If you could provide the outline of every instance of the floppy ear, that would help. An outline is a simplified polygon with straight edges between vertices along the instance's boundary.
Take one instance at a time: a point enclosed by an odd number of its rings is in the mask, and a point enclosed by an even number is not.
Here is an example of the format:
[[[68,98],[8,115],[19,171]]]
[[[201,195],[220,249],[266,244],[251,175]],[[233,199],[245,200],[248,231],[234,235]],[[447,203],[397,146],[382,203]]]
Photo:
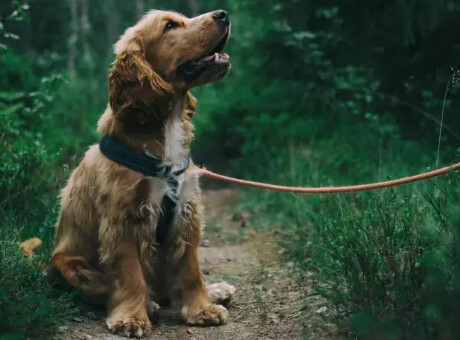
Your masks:
[[[109,75],[109,102],[114,114],[117,116],[127,109],[133,107],[141,108],[146,106],[150,106],[158,98],[172,92],[171,86],[167,83],[156,73],[155,73],[150,65],[145,59],[142,50],[133,50],[123,52],[117,56]]]
[[[107,106],[104,112],[100,118],[99,119],[97,125],[97,130],[99,134],[104,135],[112,135],[115,127],[115,120],[112,109],[111,108],[109,104],[107,104]]]

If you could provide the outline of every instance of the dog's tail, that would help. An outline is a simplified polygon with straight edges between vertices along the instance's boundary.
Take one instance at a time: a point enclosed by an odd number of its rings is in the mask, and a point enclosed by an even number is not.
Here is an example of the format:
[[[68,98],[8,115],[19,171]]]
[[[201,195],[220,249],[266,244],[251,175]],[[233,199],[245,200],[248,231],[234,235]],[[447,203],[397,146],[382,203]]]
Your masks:
[[[19,248],[22,250],[23,254],[29,257],[33,257],[33,256],[38,249],[39,249],[42,244],[42,240],[36,237],[34,237],[29,239],[18,244]]]

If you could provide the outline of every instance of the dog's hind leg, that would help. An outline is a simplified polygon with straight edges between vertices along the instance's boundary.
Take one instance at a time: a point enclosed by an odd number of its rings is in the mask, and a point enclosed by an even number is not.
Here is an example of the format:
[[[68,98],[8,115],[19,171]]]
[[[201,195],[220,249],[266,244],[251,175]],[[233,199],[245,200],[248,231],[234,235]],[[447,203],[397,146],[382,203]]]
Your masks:
[[[101,272],[90,267],[83,257],[79,256],[72,256],[64,252],[59,252],[54,254],[51,261],[51,274],[58,273],[62,276],[69,285],[81,289],[84,296],[86,298],[93,303],[104,303],[107,297],[107,286]]]

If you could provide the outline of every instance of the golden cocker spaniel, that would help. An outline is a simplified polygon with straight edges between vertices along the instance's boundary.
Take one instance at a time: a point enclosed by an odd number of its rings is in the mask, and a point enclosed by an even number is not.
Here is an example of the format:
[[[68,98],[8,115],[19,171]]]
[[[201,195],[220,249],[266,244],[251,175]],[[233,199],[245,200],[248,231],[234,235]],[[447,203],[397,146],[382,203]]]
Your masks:
[[[180,297],[183,302],[182,314],[188,324],[215,325],[225,323],[228,314],[226,308],[216,303],[234,293],[234,287],[224,283],[208,290],[202,280],[197,254],[201,236],[203,208],[201,204],[197,173],[189,159],[190,145],[193,135],[192,118],[195,112],[196,100],[189,92],[190,88],[218,80],[225,76],[231,67],[228,54],[220,54],[230,36],[230,22],[226,11],[220,10],[190,18],[171,12],[154,10],[148,13],[134,26],[126,30],[114,47],[116,58],[109,75],[109,103],[98,124],[98,132],[111,143],[106,155],[102,144],[91,146],[62,191],[60,216],[56,225],[56,243],[51,262],[52,270],[60,275],[72,286],[80,288],[84,295],[94,301],[99,300],[106,301],[108,306],[107,326],[111,331],[139,337],[151,331],[149,315],[156,307],[156,303],[165,304],[172,298]],[[158,160],[159,169],[154,175],[141,171],[150,159]],[[162,209],[165,199],[170,203],[169,212]],[[160,238],[160,219],[163,224]],[[111,159],[110,152],[117,154]],[[163,217],[169,213],[169,219]]]

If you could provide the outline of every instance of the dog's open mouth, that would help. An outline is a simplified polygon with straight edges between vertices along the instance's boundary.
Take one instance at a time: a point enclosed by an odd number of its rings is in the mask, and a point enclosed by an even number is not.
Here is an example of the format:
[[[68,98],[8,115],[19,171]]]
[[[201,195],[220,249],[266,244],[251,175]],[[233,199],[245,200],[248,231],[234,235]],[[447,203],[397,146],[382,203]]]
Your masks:
[[[229,37],[229,32],[227,32],[224,37],[223,37],[215,48],[198,59],[196,62],[215,63],[223,62],[224,63],[229,61],[229,55],[226,53],[221,54],[221,53],[227,42]]]
[[[214,53],[214,54],[204,57],[199,60],[201,62],[211,62],[215,63],[220,62],[228,62],[229,58],[229,55],[226,53],[221,54],[217,52]]]
[[[229,36],[229,32],[227,32],[222,38],[215,48],[206,53],[198,58],[184,63],[178,68],[178,75],[182,77],[185,81],[191,81],[195,79],[208,69],[215,70],[216,74],[225,71],[225,72],[229,69],[230,63],[230,56],[226,53],[221,53],[225,46],[228,40]]]

